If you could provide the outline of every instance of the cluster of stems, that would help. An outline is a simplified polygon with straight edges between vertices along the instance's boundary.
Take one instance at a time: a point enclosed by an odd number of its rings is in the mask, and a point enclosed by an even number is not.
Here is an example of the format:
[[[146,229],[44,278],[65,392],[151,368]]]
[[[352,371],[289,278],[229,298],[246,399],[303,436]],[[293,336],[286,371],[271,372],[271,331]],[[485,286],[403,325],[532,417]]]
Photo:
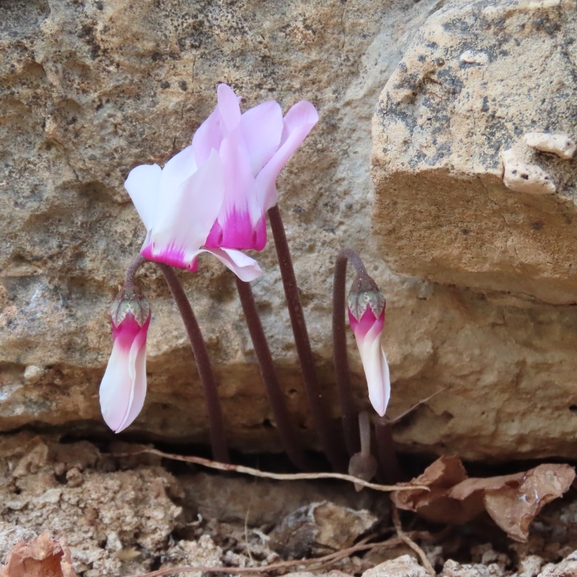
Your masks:
[[[353,392],[347,355],[346,318],[346,274],[348,261],[355,267],[357,278],[370,278],[358,254],[349,249],[342,250],[337,256],[334,276],[332,329],[333,333],[333,351],[337,390],[341,416],[340,423],[332,417],[318,379],[295,274],[279,208],[275,205],[268,212],[304,386],[321,447],[334,470],[341,472],[348,470],[359,478],[370,480],[376,472],[380,480],[393,483],[401,479],[392,439],[392,422],[386,417],[377,417],[372,425],[367,412],[358,412]],[[316,468],[311,458],[305,451],[290,416],[263,328],[259,316],[250,284],[235,277],[237,288],[263,381],[283,448],[296,467],[302,470],[312,470]],[[207,408],[211,447],[214,459],[226,463],[229,459],[223,415],[216,381],[204,339],[188,298],[172,267],[157,262],[182,317],[199,373]],[[135,272],[145,260],[139,255],[130,265],[126,274],[126,284],[133,286]]]

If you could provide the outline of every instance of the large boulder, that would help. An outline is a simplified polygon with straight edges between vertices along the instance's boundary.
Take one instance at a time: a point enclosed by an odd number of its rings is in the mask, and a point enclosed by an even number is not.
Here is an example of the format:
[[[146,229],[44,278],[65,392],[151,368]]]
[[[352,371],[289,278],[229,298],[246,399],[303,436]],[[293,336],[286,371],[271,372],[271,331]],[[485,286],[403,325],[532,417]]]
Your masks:
[[[111,348],[108,311],[129,262],[142,245],[145,230],[122,184],[130,169],[139,163],[164,162],[189,143],[193,132],[215,107],[217,82],[228,82],[242,96],[245,109],[273,97],[286,109],[299,100],[309,98],[319,109],[321,120],[279,179],[280,199],[322,381],[329,391],[333,381],[330,341],[330,304],[332,261],[343,245],[357,246],[383,270],[383,263],[366,242],[369,225],[371,184],[368,169],[371,113],[383,81],[399,60],[408,38],[425,19],[430,0],[417,5],[406,0],[391,8],[369,0],[272,3],[264,10],[260,1],[224,3],[189,0],[108,0],[96,1],[33,0],[0,4],[0,152],[3,174],[0,180],[0,431],[29,425],[96,434],[107,432],[99,411],[98,388]],[[198,274],[181,274],[205,335],[218,379],[231,442],[242,449],[275,450],[280,446],[236,293],[233,275],[212,257],[204,256]],[[180,318],[156,269],[150,264],[141,271],[141,285],[153,308],[148,347],[149,392],[143,413],[126,434],[204,443],[208,437],[202,391]],[[258,258],[266,274],[253,286],[290,408],[310,444],[315,438],[299,372],[272,242]],[[358,396],[367,404],[361,364],[353,357]]]
[[[577,303],[577,269],[574,265],[577,231],[573,222],[577,214],[577,161],[571,157],[577,135],[577,112],[575,66],[577,59],[577,5],[559,0],[507,0],[496,3],[484,0],[460,0],[448,3],[430,17],[414,39],[383,90],[373,122],[373,175],[376,192],[373,220],[387,262],[396,272],[442,283],[528,294],[553,304]]]
[[[343,245],[358,249],[388,299],[386,346],[393,380],[392,417],[441,388],[448,387],[395,427],[395,436],[405,450],[458,454],[469,459],[507,459],[556,455],[577,457],[576,435],[577,310],[563,305],[572,290],[571,276],[542,277],[551,288],[551,299],[525,287],[510,295],[505,272],[496,266],[495,282],[463,280],[457,288],[436,282],[458,282],[445,276],[432,279],[421,267],[423,247],[392,234],[391,221],[400,231],[431,215],[417,186],[433,173],[403,171],[408,183],[397,204],[413,210],[389,214],[383,207],[391,201],[380,181],[397,177],[384,166],[405,166],[404,148],[388,150],[386,159],[375,155],[376,208],[371,235],[372,187],[369,172],[371,115],[381,90],[399,62],[405,62],[431,26],[447,14],[467,14],[465,3],[448,3],[438,12],[436,0],[378,3],[365,0],[270,3],[265,14],[260,1],[225,3],[185,0],[109,0],[95,1],[35,0],[0,4],[0,154],[3,172],[0,192],[0,432],[29,427],[76,434],[107,435],[98,406],[98,387],[111,347],[108,312],[127,265],[142,243],[145,231],[122,185],[131,166],[151,162],[162,164],[184,146],[215,104],[215,84],[226,80],[243,96],[245,108],[272,97],[285,108],[306,97],[318,107],[322,119],[279,178],[280,204],[293,254],[319,375],[334,414],[338,414],[331,357],[330,300],[334,256]],[[197,273],[180,274],[205,334],[219,385],[231,445],[244,450],[279,450],[280,445],[234,287],[232,275],[208,255]],[[202,392],[180,318],[154,265],[145,265],[138,277],[153,310],[148,346],[149,393],[142,414],[124,434],[142,439],[205,442],[208,437]],[[309,447],[318,446],[302,385],[272,242],[258,257],[266,275],[252,284],[290,410]],[[553,203],[555,209],[531,221],[531,234],[545,236],[567,202],[568,179],[561,181],[551,166],[565,172],[575,162],[528,150],[524,132],[566,130],[560,124],[526,126],[507,146],[517,154],[511,162],[537,164],[550,174],[558,192],[538,195],[504,188],[499,171],[486,177],[518,204]],[[575,47],[562,37],[572,16],[570,4],[506,12],[531,14],[556,38],[569,56]],[[351,361],[357,398],[368,407],[363,371],[352,341]],[[526,94],[533,59],[518,61],[522,71],[511,85],[511,94]],[[459,236],[476,238],[473,227],[487,211],[470,204],[470,225],[459,227]],[[537,276],[523,273],[514,277],[528,286],[542,286]],[[532,23],[518,38],[541,37],[540,26]],[[478,131],[478,155],[495,156]],[[476,116],[454,113],[447,98],[446,108],[460,123]],[[500,31],[479,21],[489,39]],[[461,68],[480,73],[482,64],[471,62]],[[453,268],[464,251],[454,242],[454,255]],[[476,26],[463,18],[462,35]],[[452,70],[452,60],[445,54],[445,70]],[[401,261],[401,247],[414,255]],[[391,124],[389,138],[402,133]]]

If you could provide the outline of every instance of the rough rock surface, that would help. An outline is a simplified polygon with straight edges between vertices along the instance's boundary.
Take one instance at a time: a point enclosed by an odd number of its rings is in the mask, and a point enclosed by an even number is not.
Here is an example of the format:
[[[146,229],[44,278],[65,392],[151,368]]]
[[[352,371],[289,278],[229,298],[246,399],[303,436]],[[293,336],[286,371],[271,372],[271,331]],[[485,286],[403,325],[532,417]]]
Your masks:
[[[64,537],[73,557],[75,571],[88,577],[111,574],[120,570],[123,562],[129,560],[131,546],[152,553],[165,547],[182,511],[172,500],[179,496],[180,488],[173,477],[160,467],[143,467],[138,470],[115,471],[111,460],[102,457],[96,447],[86,442],[81,442],[71,445],[60,445],[43,438],[21,434],[16,437],[4,436],[0,442],[0,464],[2,471],[0,525],[1,542],[0,557],[4,557],[17,542],[34,538],[44,531]]]
[[[408,555],[404,555],[397,558],[383,563],[375,567],[364,572],[362,577],[427,577],[429,574],[414,558]]]
[[[215,84],[226,80],[244,97],[243,107],[274,97],[286,109],[300,99],[309,99],[318,107],[322,120],[280,178],[281,204],[323,383],[333,383],[330,359],[330,301],[332,260],[342,245],[359,245],[381,278],[386,267],[366,243],[370,207],[368,161],[370,146],[370,115],[384,78],[401,57],[401,50],[435,2],[404,0],[385,5],[366,0],[277,3],[263,11],[261,2],[209,2],[189,0],[89,0],[82,2],[37,0],[2,3],[0,8],[1,93],[0,152],[3,173],[0,179],[0,222],[3,238],[0,248],[0,431],[31,424],[105,433],[96,395],[111,346],[107,309],[123,278],[124,268],[141,245],[145,232],[122,184],[132,166],[147,162],[164,162],[189,142],[190,136],[215,105]],[[232,443],[244,449],[275,450],[280,446],[270,426],[271,417],[230,272],[211,257],[202,259],[200,273],[182,274],[207,340],[216,371]],[[142,274],[142,284],[154,310],[148,345],[149,394],[143,414],[130,431],[136,434],[183,440],[207,441],[207,430],[201,389],[181,323],[162,280],[151,264]],[[272,245],[258,257],[267,274],[253,285],[290,407],[309,442],[315,442],[299,374]],[[357,358],[354,365],[359,396],[364,397],[361,368]]]
[[[13,435],[3,435],[0,440],[0,564],[19,541],[29,542],[45,531],[64,540],[72,556],[73,567],[79,577],[99,577],[105,575],[135,575],[145,573],[155,566],[160,569],[185,565],[204,566],[252,566],[278,561],[279,557],[269,546],[270,537],[266,533],[295,507],[323,494],[336,500],[331,504],[333,517],[324,519],[324,530],[319,533],[326,546],[340,545],[339,537],[352,541],[363,530],[357,525],[342,525],[342,514],[353,515],[352,506],[362,519],[376,518],[362,507],[377,511],[382,510],[380,495],[356,493],[350,484],[325,485],[313,482],[297,483],[250,479],[237,476],[209,475],[218,491],[207,492],[207,474],[190,471],[175,477],[162,467],[157,457],[142,456],[114,459],[86,441],[63,444],[53,437],[23,432]],[[126,452],[131,446],[124,444],[115,448],[116,453]],[[332,532],[337,535],[337,543],[330,538]]]
[[[574,268],[577,161],[534,148],[536,132],[548,135],[537,140],[551,143],[553,135],[577,136],[577,117],[574,98],[577,55],[576,29],[577,7],[574,2],[509,0],[501,2],[456,0],[435,11],[416,35],[381,94],[373,122],[372,174],[376,189],[372,223],[385,260],[395,272],[452,286],[445,290],[432,284],[426,297],[440,324],[435,332],[426,328],[432,317],[417,305],[411,307],[420,324],[413,336],[413,351],[429,346],[428,366],[419,371],[426,394],[433,382],[453,388],[447,398],[433,400],[406,432],[397,429],[398,438],[411,443],[435,443],[473,458],[525,454],[572,454],[557,426],[565,427],[571,437],[577,430],[574,354],[560,343],[574,338],[573,311],[577,296],[577,272]],[[396,334],[391,355],[394,391],[414,390],[415,373],[405,380],[395,352],[409,334]],[[505,175],[510,181],[503,183],[503,156],[516,162]],[[389,331],[396,320],[395,301],[389,300]],[[541,341],[541,328],[551,335]],[[543,434],[549,439],[542,443],[536,439]],[[460,440],[452,433],[461,430]]]
[[[433,278],[422,267],[423,244],[410,243],[412,270],[395,253],[405,240],[389,231],[391,221],[399,231],[408,223],[426,222],[432,213],[419,186],[424,174],[412,169],[403,173],[405,209],[390,213],[377,169],[376,237],[369,236],[372,196],[369,166],[371,114],[383,86],[400,60],[420,63],[413,47],[403,53],[429,15],[434,21],[462,3],[447,3],[440,13],[436,0],[379,2],[364,0],[275,3],[265,12],[257,1],[228,2],[133,0],[30,0],[0,4],[0,222],[3,238],[0,248],[0,431],[29,426],[103,435],[108,434],[99,414],[97,392],[111,346],[107,310],[121,283],[125,266],[141,246],[144,230],[121,184],[133,165],[154,161],[161,164],[187,144],[193,131],[214,107],[216,82],[227,81],[244,97],[244,107],[274,97],[286,108],[305,97],[318,106],[321,121],[279,179],[283,212],[320,375],[328,398],[335,402],[330,340],[330,298],[333,255],[346,244],[360,251],[388,299],[388,325],[385,343],[393,377],[392,417],[443,386],[451,387],[404,420],[395,431],[406,450],[455,453],[469,459],[504,459],[548,455],[577,456],[575,442],[577,311],[548,304],[572,300],[572,280],[559,270],[567,252],[555,254],[548,269],[524,265],[495,275],[495,283],[480,283],[500,290],[511,288],[503,278],[515,279],[518,290],[541,297],[544,303],[494,292],[482,294],[391,274],[385,260],[402,273]],[[208,256],[197,273],[182,275],[205,334],[218,379],[231,444],[244,450],[278,450],[279,445],[230,273]],[[143,413],[126,434],[131,436],[202,442],[208,439],[201,389],[179,317],[155,268],[148,264],[140,276],[153,310],[148,349],[149,392]],[[317,443],[299,375],[272,245],[257,257],[266,273],[253,287],[291,411],[309,445]],[[501,185],[498,157],[479,129],[476,166],[492,158],[490,180],[513,205],[549,209],[530,221],[530,238],[550,239],[548,230],[562,230],[570,238],[571,186],[567,170],[576,162],[534,152],[556,183],[559,196],[523,199]],[[561,54],[550,69],[565,79],[564,56],[575,49],[565,31],[572,16],[569,3],[548,3],[519,35],[529,53],[558,37]],[[550,125],[527,122],[527,131],[566,131],[573,100],[556,96],[548,105]],[[469,223],[434,246],[451,246],[455,257],[466,253],[462,245],[486,214],[466,196],[459,203],[470,206]],[[468,45],[461,71],[447,56],[444,70],[474,76],[493,64]],[[367,405],[361,366],[353,345],[350,356],[359,398]],[[533,81],[527,74],[505,80],[516,99]],[[505,243],[494,262],[522,249],[513,243]],[[469,123],[479,115],[467,110],[453,116],[461,123]],[[551,286],[551,299],[531,288]],[[521,146],[523,133],[516,134],[506,144]],[[547,90],[547,99],[570,89],[560,85],[558,92]],[[397,163],[402,151],[391,149],[387,154]],[[498,231],[507,228],[497,208]],[[497,122],[501,108],[489,98]],[[500,30],[488,28],[486,43]],[[417,225],[422,232],[435,228]]]
[[[577,136],[577,106],[574,97],[577,56],[577,7],[573,1],[506,0],[497,4],[486,0],[459,0],[445,4],[420,30],[382,92],[374,122],[373,172],[377,199],[373,218],[388,264],[397,272],[444,283],[529,294],[549,303],[564,304],[577,302],[577,271],[573,265],[577,234],[572,222],[577,212],[577,162],[528,147],[523,135],[539,132]],[[504,152],[514,147],[527,154],[525,174],[516,169],[517,182],[511,187],[502,182]]]

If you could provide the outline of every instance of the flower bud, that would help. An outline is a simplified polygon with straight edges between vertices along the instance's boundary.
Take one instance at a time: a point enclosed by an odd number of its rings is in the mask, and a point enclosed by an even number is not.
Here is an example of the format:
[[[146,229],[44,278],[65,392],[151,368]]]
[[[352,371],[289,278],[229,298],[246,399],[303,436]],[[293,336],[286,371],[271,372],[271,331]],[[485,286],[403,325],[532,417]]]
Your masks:
[[[349,318],[350,325],[355,335],[367,381],[370,401],[377,413],[382,417],[385,413],[390,397],[390,375],[385,353],[381,346],[381,335],[384,328],[386,303],[385,298],[374,281],[369,277],[364,275],[358,277],[354,280],[347,299]]]
[[[123,288],[114,302],[110,310],[113,337],[114,341],[112,352],[100,386],[100,402],[103,418],[110,428],[117,433],[129,426],[136,418],[142,409],[146,393],[146,338],[151,316],[150,307],[136,286],[127,289]]]

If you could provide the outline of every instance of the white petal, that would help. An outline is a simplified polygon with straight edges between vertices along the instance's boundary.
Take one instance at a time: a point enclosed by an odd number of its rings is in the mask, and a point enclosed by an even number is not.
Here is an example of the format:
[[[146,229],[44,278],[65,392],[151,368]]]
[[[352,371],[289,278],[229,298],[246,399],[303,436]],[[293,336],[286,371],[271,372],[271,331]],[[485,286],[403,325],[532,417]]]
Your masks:
[[[99,390],[101,410],[104,420],[111,429],[118,433],[132,423],[142,409],[146,392],[146,332],[144,328],[135,338],[129,351],[122,348],[119,338],[115,340],[110,358]]]
[[[367,382],[369,393],[369,398],[375,410],[380,416],[384,416],[390,399],[390,373],[385,353],[381,345],[381,338],[382,330],[378,331],[376,327],[372,327],[363,338],[357,338],[357,342]]]
[[[161,175],[161,170],[159,166],[155,164],[153,165],[140,165],[131,170],[124,184],[136,208],[139,215],[148,231],[153,227],[155,221],[157,200]]]
[[[187,262],[191,262],[198,250],[204,243],[220,211],[224,197],[224,182],[220,158],[214,149],[206,163],[179,186],[169,202],[162,199],[162,203],[167,202],[152,233],[153,253],[157,254],[172,247],[181,250],[185,253]]]
[[[162,207],[168,203],[172,202],[180,186],[195,173],[197,168],[192,145],[190,145],[177,154],[168,161],[162,170],[160,182],[159,201],[158,207],[162,212]]]
[[[211,114],[201,125],[194,134],[192,141],[192,145],[194,152],[196,162],[198,167],[202,166],[208,159],[213,149],[219,151],[223,136],[223,123],[218,106]]]
[[[249,282],[257,278],[262,275],[262,270],[256,261],[242,252],[234,249],[214,248],[209,249],[203,249],[203,251],[210,252],[222,262],[226,266],[236,274],[239,279],[245,282]]]
[[[223,139],[219,155],[222,160],[225,188],[225,196],[219,221],[224,225],[228,215],[234,212],[242,214],[248,212],[253,226],[261,219],[265,211],[258,205],[255,190],[255,181],[251,166],[251,159],[247,148],[242,138],[240,126],[233,130]]]
[[[129,374],[131,379],[132,385],[128,408],[124,418],[116,431],[118,433],[130,425],[136,418],[142,409],[144,404],[147,389],[146,368],[146,334],[143,330],[135,340],[131,348],[129,356]]]
[[[99,393],[102,416],[109,427],[115,432],[122,422],[127,411],[132,386],[128,366],[128,355],[121,348],[117,340],[114,342],[113,348],[105,373],[101,382]]]

